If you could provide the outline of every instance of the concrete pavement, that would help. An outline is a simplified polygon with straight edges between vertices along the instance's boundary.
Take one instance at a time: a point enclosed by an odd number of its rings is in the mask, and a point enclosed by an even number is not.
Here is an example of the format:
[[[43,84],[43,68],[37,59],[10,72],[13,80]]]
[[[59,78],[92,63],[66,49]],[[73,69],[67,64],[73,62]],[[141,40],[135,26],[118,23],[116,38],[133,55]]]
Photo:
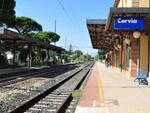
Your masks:
[[[89,79],[83,95],[81,98],[75,113],[150,113],[150,87],[141,85],[137,85],[139,84],[133,82],[134,78],[131,78],[127,77],[119,72],[114,70],[111,68],[106,68],[104,64],[97,62],[96,63],[93,69],[93,70]],[[92,103],[89,106],[88,101]]]

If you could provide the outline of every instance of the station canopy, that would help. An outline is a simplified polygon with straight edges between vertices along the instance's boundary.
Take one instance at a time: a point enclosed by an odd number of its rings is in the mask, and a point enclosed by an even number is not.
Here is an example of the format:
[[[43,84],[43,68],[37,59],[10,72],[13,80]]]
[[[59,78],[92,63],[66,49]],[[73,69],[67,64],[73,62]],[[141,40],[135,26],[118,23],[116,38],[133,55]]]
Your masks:
[[[0,40],[7,41],[7,42],[11,41],[15,41],[16,40],[17,41],[17,45],[26,44],[31,44],[33,46],[38,46],[42,48],[49,49],[59,52],[66,50],[60,47],[55,46],[45,42],[43,42],[34,38],[28,36],[24,36],[17,33],[13,31],[6,29],[0,29]]]
[[[128,34],[134,33],[132,32],[137,30],[143,32],[143,31],[148,33],[150,30],[150,8],[110,8],[110,11],[109,16],[107,20],[105,19],[88,19],[87,22],[87,26],[90,36],[92,42],[93,48],[98,49],[103,49],[107,52],[114,49],[114,45],[115,46],[118,44],[116,43],[118,39],[119,39],[121,43],[123,39],[123,35]],[[118,29],[114,28],[114,18],[117,17],[140,17],[144,18],[144,29]]]
[[[119,37],[119,35],[105,31],[105,28],[107,21],[106,19],[88,19],[87,21],[87,25],[90,36],[92,43],[94,49],[104,49],[105,51],[106,52],[107,52],[113,49],[114,48],[115,40],[116,39],[120,38]]]
[[[130,32],[130,31],[132,32],[136,30],[143,32],[143,31],[145,32],[149,32],[150,30],[150,8],[110,8],[110,11],[107,23],[105,29],[106,31],[119,33]],[[114,29],[114,18],[116,17],[143,17],[144,19],[144,29]]]

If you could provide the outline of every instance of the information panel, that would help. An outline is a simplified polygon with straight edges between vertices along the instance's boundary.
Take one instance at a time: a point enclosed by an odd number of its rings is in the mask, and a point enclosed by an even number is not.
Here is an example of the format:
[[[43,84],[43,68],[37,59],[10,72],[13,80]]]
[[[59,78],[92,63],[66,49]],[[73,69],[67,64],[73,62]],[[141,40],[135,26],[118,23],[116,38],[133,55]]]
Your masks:
[[[114,20],[114,29],[144,29],[144,17],[115,17]]]

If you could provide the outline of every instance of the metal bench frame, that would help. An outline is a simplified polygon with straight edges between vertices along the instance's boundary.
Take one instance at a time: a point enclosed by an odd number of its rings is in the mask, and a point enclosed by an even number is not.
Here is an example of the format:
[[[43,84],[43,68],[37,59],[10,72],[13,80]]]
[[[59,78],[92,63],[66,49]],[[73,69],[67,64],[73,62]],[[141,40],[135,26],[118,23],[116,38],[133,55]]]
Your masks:
[[[133,76],[136,77],[134,81],[135,82],[139,81],[138,82],[140,86],[142,84],[147,85],[148,84],[147,77],[148,75],[148,71],[144,70],[139,70],[138,75]]]

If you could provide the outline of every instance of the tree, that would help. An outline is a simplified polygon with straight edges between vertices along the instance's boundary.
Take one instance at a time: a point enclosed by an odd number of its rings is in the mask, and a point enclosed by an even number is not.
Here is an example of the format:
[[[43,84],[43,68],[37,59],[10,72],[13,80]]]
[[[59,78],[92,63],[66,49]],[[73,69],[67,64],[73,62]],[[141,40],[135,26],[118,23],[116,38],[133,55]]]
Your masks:
[[[83,55],[83,52],[79,50],[76,50],[75,53],[77,57],[81,57],[79,56]]]
[[[44,42],[50,43],[55,42],[57,42],[60,38],[61,37],[57,34],[53,32],[40,32],[38,33],[29,33],[28,35],[32,37],[36,38]]]
[[[41,58],[43,62],[46,57],[46,51],[42,51],[40,52],[41,54]]]
[[[59,41],[60,37],[57,33],[53,32],[47,32],[47,33],[49,37],[50,41],[55,43],[55,42]]]
[[[15,21],[12,27],[18,31],[18,33],[24,35],[30,32],[38,32],[42,31],[42,26],[34,20],[28,17],[16,17]]]
[[[18,49],[20,52],[19,58],[21,61],[22,62],[26,62],[27,55],[29,51],[28,48],[24,48],[22,47]]]
[[[105,58],[105,54],[103,49],[99,49],[98,52],[97,57],[98,59],[97,60],[103,61]]]
[[[14,9],[16,4],[15,0],[0,0],[0,26],[4,26],[4,24],[8,26],[12,25],[13,21],[14,23],[15,17],[15,10]]]
[[[35,32],[39,32],[42,31],[42,26],[34,20],[28,17],[17,17],[16,16],[15,21],[12,26],[9,27],[16,29],[17,30],[19,34],[24,35],[28,35],[28,33],[34,33],[32,34],[33,36]],[[22,62],[26,62],[26,60],[28,52],[28,48],[25,48],[21,45],[20,49],[19,47],[20,53],[19,57]],[[35,52],[33,48],[32,51],[32,56],[34,52]]]
[[[84,61],[93,61],[94,59],[92,56],[87,53],[88,54],[84,55]]]
[[[98,52],[99,55],[104,55],[104,50],[103,49],[99,49]]]

